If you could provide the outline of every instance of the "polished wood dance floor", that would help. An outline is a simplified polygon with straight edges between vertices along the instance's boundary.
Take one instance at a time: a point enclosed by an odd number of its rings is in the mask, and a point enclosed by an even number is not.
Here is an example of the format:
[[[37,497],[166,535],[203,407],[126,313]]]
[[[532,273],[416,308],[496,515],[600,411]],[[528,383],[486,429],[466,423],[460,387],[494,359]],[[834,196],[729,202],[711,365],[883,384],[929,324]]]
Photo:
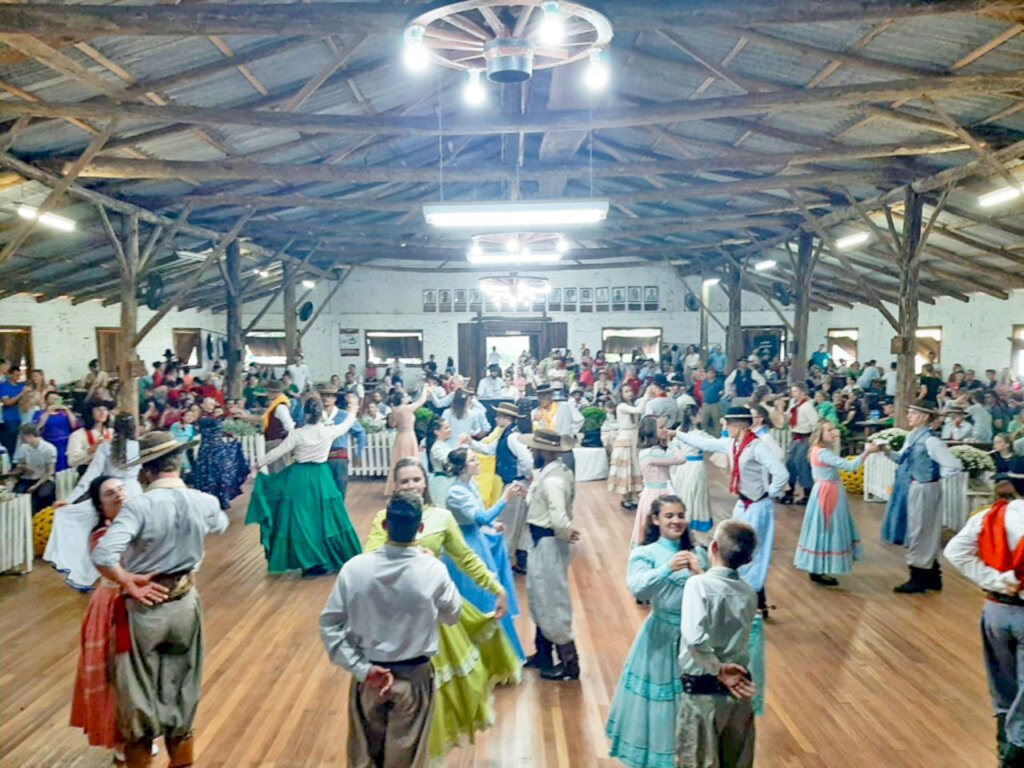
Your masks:
[[[980,768],[995,764],[994,739],[977,629],[982,597],[962,578],[948,573],[942,595],[895,596],[890,588],[905,577],[901,550],[880,544],[878,533],[883,507],[856,500],[853,505],[866,545],[866,558],[837,590],[817,587],[791,565],[803,509],[778,507],[774,561],[768,584],[769,600],[777,606],[767,626],[767,712],[758,722],[758,768]],[[198,765],[207,768],[344,766],[348,676],[329,664],[318,638],[317,618],[332,585],[331,578],[268,577],[255,528],[242,526],[245,497],[232,508],[232,526],[224,536],[211,538],[199,582],[205,610],[206,661],[203,698],[198,718]],[[546,683],[527,671],[522,685],[497,691],[497,723],[476,742],[450,755],[447,766],[563,768],[618,765],[608,758],[604,722],[624,658],[646,613],[625,590],[624,575],[631,518],[599,482],[579,486],[575,512],[584,534],[572,566],[572,585],[583,674],[579,683]],[[0,766],[15,768],[91,768],[109,765],[109,752],[87,746],[85,736],[67,726],[78,648],[79,623],[89,597],[71,591],[47,565],[39,561],[32,575],[0,577]],[[361,534],[382,502],[383,483],[356,481],[350,487],[350,511]],[[526,615],[517,621],[525,645],[532,646],[533,626]],[[720,474],[712,470],[715,503],[727,503]],[[520,581],[520,600],[525,604],[525,585]]]

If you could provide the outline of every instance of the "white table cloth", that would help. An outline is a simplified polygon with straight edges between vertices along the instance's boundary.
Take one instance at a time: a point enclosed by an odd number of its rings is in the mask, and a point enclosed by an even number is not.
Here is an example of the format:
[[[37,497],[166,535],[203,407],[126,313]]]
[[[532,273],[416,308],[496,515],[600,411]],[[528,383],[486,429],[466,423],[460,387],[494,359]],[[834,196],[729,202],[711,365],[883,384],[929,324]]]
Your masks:
[[[576,466],[575,473],[576,482],[583,482],[607,479],[609,472],[609,462],[605,447],[591,448],[577,447],[573,451]]]

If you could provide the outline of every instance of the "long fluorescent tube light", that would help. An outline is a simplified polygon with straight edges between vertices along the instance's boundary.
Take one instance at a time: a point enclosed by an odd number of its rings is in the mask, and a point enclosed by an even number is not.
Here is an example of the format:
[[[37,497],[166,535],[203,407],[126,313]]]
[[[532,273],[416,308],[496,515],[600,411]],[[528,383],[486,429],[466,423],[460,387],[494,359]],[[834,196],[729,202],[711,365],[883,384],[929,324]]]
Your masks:
[[[979,207],[992,207],[1015,199],[1021,196],[1022,193],[1020,189],[1013,187],[1005,187],[980,196],[978,200]]]
[[[703,281],[703,286],[713,286],[718,284],[720,280],[719,278],[708,278]]]
[[[426,224],[447,228],[471,227],[480,228],[546,226],[598,223],[606,219],[610,202],[606,200],[570,200],[518,201],[483,203],[443,203],[424,205],[423,210]]]
[[[179,259],[192,262],[205,263],[208,257],[208,254],[185,250],[177,250],[176,255]]]
[[[76,221],[49,212],[39,215],[36,208],[26,205],[20,205],[17,210],[18,215],[22,218],[29,220],[38,220],[40,224],[65,232],[71,232],[76,230]]]
[[[843,250],[848,249],[867,242],[870,240],[870,233],[863,231],[845,236],[836,240],[836,247]]]
[[[310,290],[315,289],[316,285],[315,281],[309,280],[303,280],[302,283],[303,287]]]
[[[498,253],[478,253],[470,252],[467,256],[467,260],[474,264],[499,265],[526,264],[547,264],[556,263],[561,260],[561,254],[556,251],[551,252],[530,252],[514,254]]]
[[[765,271],[773,269],[777,266],[777,261],[769,259],[756,263],[754,267],[756,271]]]

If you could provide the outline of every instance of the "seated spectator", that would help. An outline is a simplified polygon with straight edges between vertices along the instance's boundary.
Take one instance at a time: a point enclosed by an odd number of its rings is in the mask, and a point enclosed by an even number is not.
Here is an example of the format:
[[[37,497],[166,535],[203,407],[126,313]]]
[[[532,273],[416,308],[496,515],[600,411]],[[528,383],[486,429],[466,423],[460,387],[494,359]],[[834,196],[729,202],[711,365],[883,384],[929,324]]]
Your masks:
[[[947,418],[943,426],[941,436],[943,440],[947,441],[960,442],[972,439],[974,434],[974,426],[966,420],[964,410],[958,406],[954,405],[947,408]]]
[[[53,479],[56,471],[57,455],[56,447],[42,439],[38,425],[33,423],[23,423],[19,429],[19,444],[14,453],[14,467],[7,477],[16,478],[14,493],[31,494],[33,515],[54,504],[56,495],[56,489]]]

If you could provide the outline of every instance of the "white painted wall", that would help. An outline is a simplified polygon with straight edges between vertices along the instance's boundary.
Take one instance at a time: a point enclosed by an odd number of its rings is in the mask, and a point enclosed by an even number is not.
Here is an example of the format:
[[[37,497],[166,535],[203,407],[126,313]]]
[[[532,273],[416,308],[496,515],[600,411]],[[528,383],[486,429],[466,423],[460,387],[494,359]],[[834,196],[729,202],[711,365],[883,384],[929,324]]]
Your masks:
[[[44,370],[47,379],[53,378],[60,384],[83,378],[88,369],[88,362],[97,356],[96,328],[115,328],[120,326],[120,309],[118,305],[105,307],[101,303],[90,301],[76,306],[64,298],[38,304],[32,297],[18,295],[0,300],[0,326],[31,326],[35,366]],[[165,350],[172,347],[172,329],[177,328],[198,328],[224,334],[225,315],[194,310],[180,311],[172,310],[157,324],[140,345],[140,355],[147,365],[163,356]],[[155,313],[143,306],[139,308],[139,328]]]
[[[942,339],[940,363],[947,375],[955,362],[974,369],[980,374],[984,369],[993,368],[999,370],[1011,364],[1011,326],[1024,324],[1024,291],[1013,291],[1006,302],[984,294],[973,294],[968,304],[948,298],[937,299],[935,305],[921,304],[919,308],[919,327],[942,327]],[[883,316],[872,306],[858,306],[851,310],[840,308],[830,312],[815,312],[810,315],[808,347],[813,350],[825,340],[829,329],[855,328],[859,330],[858,356],[862,361],[874,358],[884,365],[896,359],[890,353],[890,343],[895,333]],[[891,312],[898,314],[897,307],[889,305]]]

